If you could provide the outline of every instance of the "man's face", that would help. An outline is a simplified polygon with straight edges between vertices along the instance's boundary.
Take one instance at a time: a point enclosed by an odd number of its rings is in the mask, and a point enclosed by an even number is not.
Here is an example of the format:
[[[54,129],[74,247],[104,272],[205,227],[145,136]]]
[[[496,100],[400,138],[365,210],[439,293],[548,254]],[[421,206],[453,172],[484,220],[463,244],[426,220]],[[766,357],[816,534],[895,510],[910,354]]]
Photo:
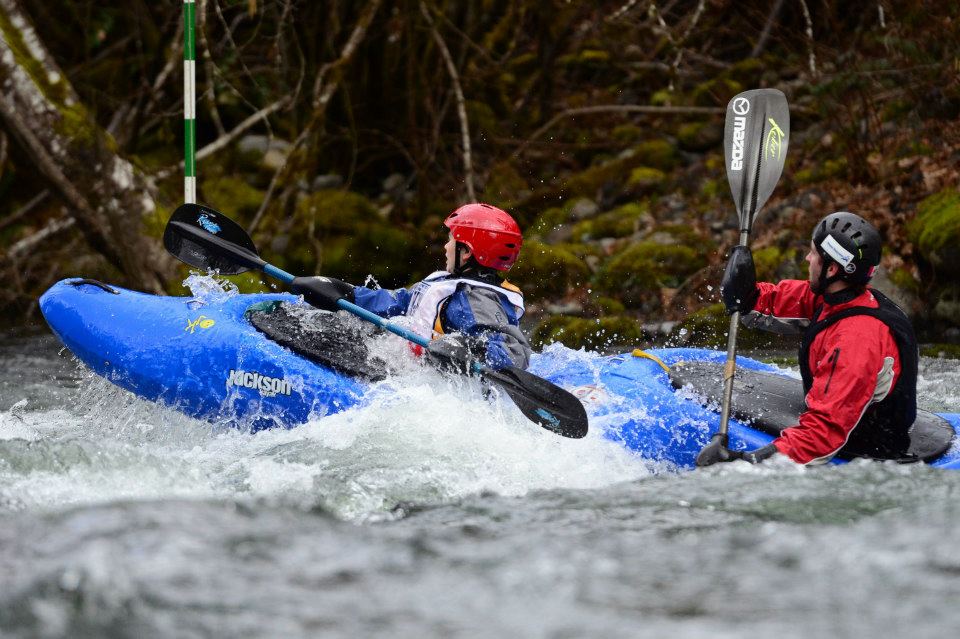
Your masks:
[[[823,261],[821,256],[815,247],[813,241],[810,242],[808,253],[805,258],[808,263],[809,268],[808,279],[811,284],[815,286],[820,276],[823,265]]]
[[[456,241],[453,236],[452,232],[448,234],[448,242],[444,245],[446,260],[445,270],[449,272],[453,272],[455,265]]]

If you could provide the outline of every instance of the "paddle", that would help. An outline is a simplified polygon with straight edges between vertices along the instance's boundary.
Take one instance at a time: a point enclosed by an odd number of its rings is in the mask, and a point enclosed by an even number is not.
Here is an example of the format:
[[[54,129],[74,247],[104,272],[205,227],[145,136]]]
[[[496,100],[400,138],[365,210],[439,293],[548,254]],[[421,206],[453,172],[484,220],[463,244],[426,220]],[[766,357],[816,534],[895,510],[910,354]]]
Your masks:
[[[732,98],[727,107],[724,141],[725,159],[727,175],[739,218],[741,246],[748,246],[750,234],[754,220],[774,189],[783,170],[789,140],[789,110],[785,96],[781,91],[773,89],[761,89],[743,92]],[[724,370],[724,387],[720,426],[717,432],[699,454],[696,460],[697,466],[704,466],[724,460],[728,441],[728,432],[734,373],[736,366],[736,341],[739,322],[739,311],[731,315],[728,337],[727,355]]]
[[[189,265],[206,270],[217,270],[222,274],[237,274],[253,269],[289,284],[296,277],[260,259],[252,239],[242,228],[223,214],[206,206],[188,203],[178,207],[168,222],[163,236],[164,245],[171,254]],[[585,408],[575,396],[552,383],[524,370],[514,367],[496,370],[474,362],[472,372],[501,388],[514,402],[526,417],[546,429],[565,437],[582,438],[587,434],[588,424]],[[430,344],[428,339],[394,324],[375,314],[342,298],[338,303],[339,307],[425,348]]]

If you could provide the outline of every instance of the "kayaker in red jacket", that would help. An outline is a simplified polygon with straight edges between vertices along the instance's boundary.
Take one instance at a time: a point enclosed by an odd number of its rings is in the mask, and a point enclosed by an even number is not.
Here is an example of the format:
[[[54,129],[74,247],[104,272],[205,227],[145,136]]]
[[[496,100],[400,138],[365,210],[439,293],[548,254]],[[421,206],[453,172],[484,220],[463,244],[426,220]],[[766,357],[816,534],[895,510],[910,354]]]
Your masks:
[[[784,430],[770,445],[752,452],[730,451],[725,461],[742,458],[755,463],[780,452],[800,464],[825,463],[842,450],[846,456],[909,460],[909,429],[916,417],[917,343],[910,322],[902,310],[881,293],[867,286],[880,260],[881,240],[877,230],[863,218],[850,212],[838,212],[827,216],[816,225],[808,254],[809,280],[783,280],[777,284],[757,282],[752,256],[747,247],[735,247],[728,262],[721,289],[728,312],[741,311],[743,325],[784,334],[803,333],[799,357],[807,410],[800,415],[797,424]]]

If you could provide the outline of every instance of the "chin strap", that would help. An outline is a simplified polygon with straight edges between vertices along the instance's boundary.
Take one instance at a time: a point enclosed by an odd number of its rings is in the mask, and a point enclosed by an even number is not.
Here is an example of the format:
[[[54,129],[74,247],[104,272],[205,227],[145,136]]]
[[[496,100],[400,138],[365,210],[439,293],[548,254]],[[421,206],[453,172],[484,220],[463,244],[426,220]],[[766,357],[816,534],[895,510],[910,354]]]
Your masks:
[[[838,266],[839,270],[834,276],[826,276],[830,265],[837,264],[833,259],[826,256],[821,253],[824,262],[819,276],[815,285],[810,287],[814,293],[820,295],[824,295],[827,288],[836,281],[840,281],[844,275],[842,268]]]

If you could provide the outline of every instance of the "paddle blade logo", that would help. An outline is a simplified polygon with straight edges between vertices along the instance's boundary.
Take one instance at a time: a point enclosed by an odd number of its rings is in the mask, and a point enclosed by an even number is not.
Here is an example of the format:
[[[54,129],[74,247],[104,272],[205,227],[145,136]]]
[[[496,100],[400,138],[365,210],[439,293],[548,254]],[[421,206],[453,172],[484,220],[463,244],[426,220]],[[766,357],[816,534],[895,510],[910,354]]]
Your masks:
[[[210,233],[215,234],[220,233],[221,227],[215,222],[206,214],[202,214],[197,218],[197,223],[205,230]]]
[[[743,167],[744,149],[744,145],[746,133],[746,124],[747,120],[746,115],[750,112],[751,103],[747,98],[737,97],[731,102],[731,109],[734,115],[733,120],[734,125],[733,130],[730,157],[730,171],[741,171]]]
[[[560,420],[550,412],[543,408],[537,408],[535,412],[537,416],[543,419],[544,421],[552,426],[557,426],[560,424]]]
[[[782,141],[784,137],[784,133],[773,118],[767,118],[772,128],[768,133],[765,143],[765,156],[769,159],[780,159],[782,151]]]

